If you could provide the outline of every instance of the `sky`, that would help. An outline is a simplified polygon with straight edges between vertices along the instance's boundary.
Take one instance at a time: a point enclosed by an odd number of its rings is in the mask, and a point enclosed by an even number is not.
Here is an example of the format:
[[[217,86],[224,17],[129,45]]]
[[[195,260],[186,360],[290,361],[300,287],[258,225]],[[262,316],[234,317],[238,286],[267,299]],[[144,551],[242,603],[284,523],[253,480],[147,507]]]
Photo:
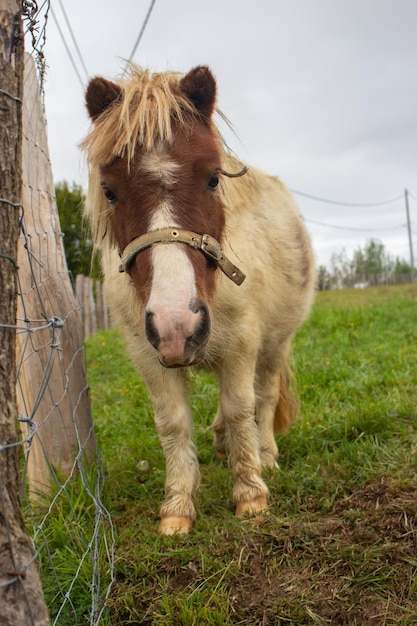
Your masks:
[[[291,188],[311,234],[317,262],[328,266],[332,255],[344,249],[349,257],[371,239],[381,240],[390,255],[410,261],[404,189],[409,189],[409,208],[415,260],[417,254],[417,0],[156,0],[133,59],[136,63],[155,71],[174,70],[184,72],[199,64],[209,65],[218,82],[218,105],[232,123],[235,134],[222,129],[230,146],[244,162],[278,176]],[[98,75],[117,80],[133,50],[151,5],[151,0],[51,0],[44,50],[46,60],[45,103],[50,154],[55,182],[64,180],[87,186],[87,166],[77,146],[90,127],[84,104],[84,92],[89,78]]]

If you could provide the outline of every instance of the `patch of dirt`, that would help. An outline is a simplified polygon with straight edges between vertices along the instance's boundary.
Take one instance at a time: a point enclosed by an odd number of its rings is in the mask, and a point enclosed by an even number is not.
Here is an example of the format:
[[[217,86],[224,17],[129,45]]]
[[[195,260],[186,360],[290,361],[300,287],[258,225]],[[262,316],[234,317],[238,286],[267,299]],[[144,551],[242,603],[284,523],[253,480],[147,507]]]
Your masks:
[[[229,598],[229,619],[226,624],[244,626],[321,626],[412,626],[417,624],[417,492],[412,486],[379,480],[368,484],[337,503],[328,514],[305,513],[297,519],[268,516],[259,522],[248,520],[241,536],[219,530],[212,543],[214,553],[204,556],[219,564],[219,572],[206,576],[201,553],[193,547],[192,539],[178,550],[167,547],[146,577],[147,588],[135,587],[130,565],[123,576],[120,567],[113,601],[125,591],[130,595],[129,608],[118,612],[119,619],[125,610],[125,620],[116,623],[158,625],[163,623],[154,603],[167,593],[171,604],[178,597],[187,599],[197,590],[208,590],[206,597],[213,598],[219,589]]]
[[[382,481],[369,484],[338,503],[326,517],[315,516],[284,526],[275,534],[270,527],[261,542],[259,537],[244,548],[249,552],[246,575],[236,579],[231,591],[236,613],[235,623],[267,625],[302,624],[330,624],[336,626],[379,626],[383,624],[417,624],[417,494],[413,488],[399,487]]]

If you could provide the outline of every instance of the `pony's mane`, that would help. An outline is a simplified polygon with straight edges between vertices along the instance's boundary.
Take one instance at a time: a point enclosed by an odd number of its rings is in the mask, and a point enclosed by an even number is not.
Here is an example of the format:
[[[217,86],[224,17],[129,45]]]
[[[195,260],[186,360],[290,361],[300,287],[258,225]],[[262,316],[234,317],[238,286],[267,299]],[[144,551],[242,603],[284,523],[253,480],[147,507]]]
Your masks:
[[[81,148],[86,150],[89,162],[93,165],[106,165],[118,157],[126,157],[129,163],[135,155],[136,147],[141,144],[147,151],[160,141],[172,142],[174,121],[186,126],[190,114],[199,115],[193,104],[181,91],[178,84],[183,75],[174,72],[152,73],[135,65],[130,65],[126,77],[118,83],[122,93],[98,118],[93,125],[91,130],[81,144]]]
[[[186,131],[193,117],[199,114],[193,104],[181,91],[179,83],[183,75],[175,72],[154,73],[133,64],[129,67],[127,77],[117,82],[123,93],[96,119],[90,131],[79,146],[86,151],[89,165],[89,183],[85,209],[85,214],[90,220],[95,247],[115,247],[111,230],[108,226],[108,219],[112,209],[104,197],[100,183],[99,167],[109,164],[118,157],[125,157],[129,163],[134,158],[136,147],[141,144],[147,151],[159,142],[172,142],[174,134],[173,123],[181,123]],[[240,179],[238,186],[234,181],[223,179],[222,191],[227,206],[232,195],[234,205],[245,205],[253,194],[257,192],[256,175],[251,171]],[[216,125],[212,121],[211,126],[223,154],[223,168],[234,174],[242,169],[242,163],[233,156]],[[216,106],[216,114],[231,128],[230,122]]]

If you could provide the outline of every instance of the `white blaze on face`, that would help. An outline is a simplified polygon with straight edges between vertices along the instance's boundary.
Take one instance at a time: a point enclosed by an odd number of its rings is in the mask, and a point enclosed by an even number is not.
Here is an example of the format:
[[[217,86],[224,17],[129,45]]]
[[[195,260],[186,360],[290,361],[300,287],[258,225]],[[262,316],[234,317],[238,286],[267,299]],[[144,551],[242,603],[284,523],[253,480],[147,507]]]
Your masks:
[[[193,266],[182,244],[168,243],[161,243],[154,246],[151,250],[151,259],[153,274],[151,293],[147,305],[147,310],[153,314],[153,321],[160,337],[160,345],[158,349],[160,353],[172,358],[183,353],[185,339],[193,335],[199,317],[190,309],[195,305],[196,299],[195,274]],[[164,187],[168,188],[174,184],[175,172],[179,169],[179,165],[164,158],[156,152],[145,156],[145,163],[147,172],[155,175]],[[155,210],[149,224],[149,231],[170,227],[179,227],[175,214],[174,208],[169,200],[164,200]]]
[[[196,294],[194,268],[182,245],[174,243],[161,243],[154,246],[151,251],[151,260],[153,272],[152,288],[148,303],[147,308],[156,314],[166,308],[166,314],[172,314],[189,309],[190,305],[195,302]],[[170,226],[177,226],[171,220],[171,224],[166,222],[150,229],[153,230]]]

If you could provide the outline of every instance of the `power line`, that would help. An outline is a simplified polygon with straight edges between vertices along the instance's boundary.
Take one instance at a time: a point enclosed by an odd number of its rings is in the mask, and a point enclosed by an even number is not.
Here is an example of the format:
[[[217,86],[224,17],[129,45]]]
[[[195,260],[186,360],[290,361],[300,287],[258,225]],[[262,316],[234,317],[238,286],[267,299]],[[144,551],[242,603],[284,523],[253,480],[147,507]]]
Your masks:
[[[79,59],[85,73],[87,80],[89,79],[89,73],[88,71],[82,55],[76,39],[72,28],[66,12],[63,4],[62,0],[58,0],[68,29]]]
[[[77,66],[70,50],[67,44],[66,40],[56,16],[52,6],[50,7],[51,14],[56,24],[57,28],[66,50],[74,70],[80,83],[82,88],[84,89],[85,85],[83,80],[78,70]]]
[[[156,1],[157,0],[152,0],[145,18],[144,22],[136,40],[133,48],[128,60],[131,62],[136,52],[140,42],[145,30],[151,14]]]
[[[380,228],[376,227],[372,228],[366,228],[348,227],[337,225],[329,224],[317,221],[304,218],[305,223],[311,223],[317,225],[334,229],[350,231],[361,232],[366,232],[385,231],[389,231],[401,229],[405,228],[405,225],[390,227],[386,227]]]
[[[351,203],[326,199],[309,194],[294,189],[290,189],[294,194],[309,198],[313,200],[335,205],[355,207],[375,207],[384,205],[399,201],[404,197],[401,195],[394,198],[379,202],[367,203]]]

